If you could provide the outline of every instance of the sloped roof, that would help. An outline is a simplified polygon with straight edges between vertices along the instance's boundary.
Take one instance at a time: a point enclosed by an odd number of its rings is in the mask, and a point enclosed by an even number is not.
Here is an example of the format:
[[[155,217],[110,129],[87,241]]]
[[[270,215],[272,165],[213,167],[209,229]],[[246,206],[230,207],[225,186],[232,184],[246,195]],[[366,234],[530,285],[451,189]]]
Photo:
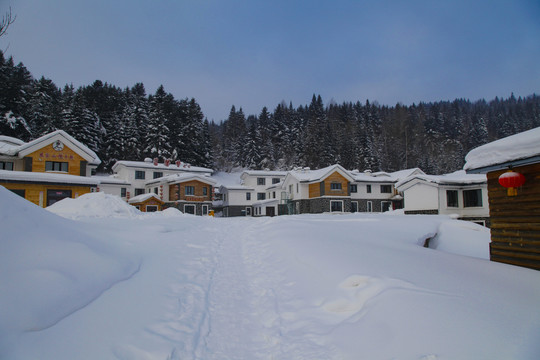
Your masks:
[[[472,150],[466,155],[464,169],[469,172],[484,172],[507,168],[509,166],[514,166],[525,165],[529,163],[536,163],[540,162],[540,127],[494,141],[476,148]]]
[[[146,186],[155,183],[160,183],[164,182],[169,183],[176,183],[188,181],[193,180],[198,180],[214,186],[217,182],[210,177],[205,174],[187,172],[183,172],[169,175],[162,177],[150,180],[146,182]]]
[[[403,179],[395,184],[395,186],[398,190],[402,190],[409,184],[414,181],[421,181],[423,182],[441,185],[452,185],[461,186],[487,183],[487,179],[486,175],[480,174],[467,174],[464,170],[460,170],[453,173],[441,175],[433,175],[419,174],[413,175],[407,178]]]
[[[128,203],[132,204],[133,203],[140,203],[148,200],[152,198],[160,202],[164,202],[154,193],[144,193],[146,194],[141,194],[136,196],[129,199]]]
[[[324,168],[315,170],[307,169],[298,169],[290,171],[288,174],[296,179],[301,182],[317,182],[322,180],[331,174],[336,171],[340,171],[343,175],[347,177],[351,180],[354,180],[350,173],[339,164],[335,164]]]
[[[91,164],[95,165],[99,165],[101,161],[95,152],[90,149],[62,130],[57,130],[26,143],[18,139],[5,136],[0,136],[0,154],[12,156],[17,156],[21,158],[31,153],[44,146],[48,143],[52,143],[56,139],[61,139],[67,143],[69,147],[76,151],[80,152],[80,155]]]
[[[136,161],[120,160],[114,164],[112,169],[116,171],[117,167],[122,165],[127,167],[144,168],[148,169],[165,170],[181,172],[198,172],[211,173],[214,171],[211,169],[189,165],[182,162],[179,168],[173,161],[168,167],[163,163],[159,163],[155,166],[152,162],[140,161]]]

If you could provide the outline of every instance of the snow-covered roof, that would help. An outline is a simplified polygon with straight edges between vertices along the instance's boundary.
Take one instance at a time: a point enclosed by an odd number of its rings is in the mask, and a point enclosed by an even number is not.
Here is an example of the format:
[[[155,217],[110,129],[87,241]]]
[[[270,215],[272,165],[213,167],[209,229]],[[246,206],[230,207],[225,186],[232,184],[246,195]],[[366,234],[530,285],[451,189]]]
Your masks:
[[[159,201],[162,202],[162,200],[154,193],[144,193],[146,194],[141,194],[136,196],[129,199],[128,203],[132,204],[133,203],[138,203],[146,201],[149,199],[154,198]]]
[[[263,176],[276,177],[281,176],[285,177],[286,176],[288,172],[286,171],[281,171],[261,170],[247,170],[243,171],[242,176],[245,174],[252,176]]]
[[[155,165],[151,162],[139,161],[135,161],[121,160],[116,162],[113,166],[113,171],[117,171],[117,168],[120,166],[149,169],[155,169],[172,171],[185,172],[200,172],[212,174],[213,170],[211,169],[194,166],[187,164],[183,163],[178,167],[173,161],[168,167],[163,163],[159,163]]]
[[[466,156],[464,170],[471,172],[485,172],[503,169],[512,166],[526,165],[532,163],[536,163],[540,162],[540,127],[510,136],[481,146],[470,151]]]
[[[51,143],[57,139],[61,139],[69,145],[74,150],[79,152],[81,156],[87,160],[89,164],[95,165],[99,165],[101,161],[95,152],[90,149],[62,130],[57,130],[47,134],[27,143],[24,142],[18,139],[6,136],[0,136],[0,154],[11,156],[17,156],[21,158],[37,150],[46,145],[43,143]]]
[[[95,176],[91,176],[91,178],[96,180],[101,184],[105,184],[124,185],[131,185],[130,183],[123,179],[121,179],[117,178],[112,175],[93,175]]]
[[[220,189],[225,189],[228,191],[254,191],[254,188],[245,186],[243,185],[221,185],[219,188],[221,193],[222,190]]]
[[[26,182],[36,182],[40,183],[43,182],[52,183],[71,184],[95,186],[99,184],[99,181],[90,177],[85,177],[73,175],[52,173],[32,172],[18,171],[0,170],[0,180],[4,180]]]
[[[441,185],[446,185],[463,186],[468,185],[483,184],[487,183],[486,175],[482,174],[467,174],[464,170],[460,170],[449,174],[439,175],[431,175],[419,174],[413,175],[400,181],[395,184],[395,187],[400,191],[404,190],[407,184],[411,184],[416,181],[424,182]]]
[[[242,181],[240,177],[242,173],[243,172],[226,172],[220,171],[212,174],[212,179],[213,179],[217,182],[217,187],[224,186],[228,188],[237,187],[242,185]]]
[[[24,144],[24,141],[23,141],[19,139],[3,135],[0,135],[0,155],[2,155],[15,156],[17,152],[19,147]]]
[[[175,183],[188,181],[193,180],[197,180],[211,185],[215,185],[216,181],[211,178],[208,174],[195,173],[187,172],[183,172],[181,173],[173,174],[158,178],[147,181],[146,185],[157,183]]]
[[[426,175],[421,169],[417,168],[412,168],[389,173],[383,171],[372,173],[368,171],[364,172],[360,172],[355,170],[349,172],[356,182],[397,182],[413,175],[417,174],[422,175]]]
[[[340,165],[336,164],[320,169],[314,170],[308,169],[310,168],[296,169],[291,171],[290,170],[288,174],[296,179],[301,182],[316,182],[322,180],[335,171],[339,171],[345,176],[351,179],[353,179],[349,172]]]

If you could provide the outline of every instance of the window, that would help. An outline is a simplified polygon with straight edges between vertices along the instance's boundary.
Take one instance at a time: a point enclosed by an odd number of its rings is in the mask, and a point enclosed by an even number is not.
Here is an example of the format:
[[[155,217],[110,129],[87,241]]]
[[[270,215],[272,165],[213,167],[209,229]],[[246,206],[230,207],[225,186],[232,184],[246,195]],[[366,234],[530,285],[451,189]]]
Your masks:
[[[299,191],[299,183],[297,183],[296,186],[296,193],[300,192]]]
[[[194,186],[185,186],[185,194],[186,196],[191,195],[195,195],[195,191]]]
[[[343,201],[331,201],[330,204],[330,211],[333,212],[343,212]]]
[[[266,179],[264,178],[257,178],[257,185],[265,185],[266,183]]]
[[[163,177],[163,172],[153,172],[153,179],[159,178]]]
[[[380,185],[380,192],[383,193],[392,193],[392,186],[390,185]]]
[[[331,190],[335,190],[337,191],[342,190],[342,184],[340,183],[331,183]]]
[[[25,190],[23,189],[7,189],[14,193],[22,197],[23,198],[25,198]]]
[[[158,206],[156,205],[146,205],[146,212],[156,212],[158,210]]]
[[[121,188],[121,197],[126,197],[127,195],[127,188]]]
[[[207,196],[208,194],[208,188],[206,187],[204,187],[202,188],[203,196]]]
[[[447,201],[447,207],[459,207],[458,198],[458,191],[456,190],[448,190],[446,191]]]
[[[46,161],[45,168],[46,171],[51,171],[68,172],[68,162],[62,162]]]
[[[135,173],[135,179],[137,180],[141,180],[145,179],[145,173],[144,171],[136,170]]]
[[[373,208],[372,201],[367,201],[367,212],[373,212]]]
[[[350,192],[353,193],[357,193],[357,185],[355,184],[351,184],[350,187]]]
[[[154,190],[153,190],[156,195],[158,194],[158,187],[154,187]]]
[[[464,190],[463,193],[463,201],[464,207],[481,207],[482,205],[482,194],[481,189],[475,189],[473,190]]]
[[[391,208],[392,203],[389,201],[382,201],[381,204],[381,212],[385,212],[390,210]]]
[[[137,196],[145,193],[145,189],[140,188],[136,188],[135,190],[135,194],[133,195]]]
[[[49,206],[65,198],[71,198],[72,196],[72,191],[70,190],[47,190],[47,206]]]
[[[203,216],[208,215],[208,211],[209,207],[208,205],[202,205],[202,214]]]
[[[272,184],[276,184],[280,182],[280,178],[272,178]]]
[[[272,193],[273,196],[272,196],[275,200],[276,196],[276,192],[274,190]]]
[[[289,185],[289,193],[291,193],[292,195],[293,191],[293,185],[291,185],[293,184]]]
[[[355,213],[358,212],[358,202],[354,201],[352,202],[351,203],[351,213]]]
[[[366,185],[366,189],[367,193],[371,193],[372,192],[371,185]]]
[[[1,161],[0,162],[0,170],[13,170],[13,162]]]
[[[249,201],[251,200],[251,194],[252,193],[248,192],[246,194],[246,200]]]
[[[265,200],[266,196],[266,194],[264,193],[257,193],[257,200]]]
[[[184,213],[189,214],[195,215],[195,205],[190,204],[186,204],[184,207]]]
[[[245,211],[246,215],[247,216],[251,216],[251,207],[246,207]]]

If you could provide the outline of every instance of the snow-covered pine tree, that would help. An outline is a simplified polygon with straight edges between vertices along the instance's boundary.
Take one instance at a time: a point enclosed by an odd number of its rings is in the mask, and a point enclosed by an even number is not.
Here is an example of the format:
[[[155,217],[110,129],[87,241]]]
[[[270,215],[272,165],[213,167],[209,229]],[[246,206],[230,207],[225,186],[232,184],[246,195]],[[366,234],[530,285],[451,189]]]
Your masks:
[[[147,131],[145,135],[145,147],[144,152],[145,156],[153,158],[157,157],[161,160],[170,158],[171,154],[171,149],[169,141],[169,130],[166,124],[168,123],[167,113],[165,107],[167,94],[161,84],[154,95],[150,97],[149,106],[150,110],[148,120]]]

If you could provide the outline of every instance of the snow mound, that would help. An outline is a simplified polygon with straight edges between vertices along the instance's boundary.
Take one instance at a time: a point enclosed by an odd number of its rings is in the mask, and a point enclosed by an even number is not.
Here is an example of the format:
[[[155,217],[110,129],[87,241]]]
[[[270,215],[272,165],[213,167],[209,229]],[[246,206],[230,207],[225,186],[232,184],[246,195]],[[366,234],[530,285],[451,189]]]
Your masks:
[[[490,256],[489,251],[489,244],[491,240],[490,235],[490,230],[483,226],[467,221],[452,220],[450,221],[442,222],[440,226],[437,234],[430,242],[429,247],[435,249],[446,252],[461,255],[469,256],[489,260]]]
[[[60,216],[71,219],[92,218],[133,218],[141,216],[141,212],[133,206],[129,205],[119,197],[101,192],[89,193],[81,196],[75,199],[67,198],[60,201],[48,207],[46,209]]]
[[[49,328],[76,311],[85,307],[118,282],[129,278],[139,270],[139,262],[116,253],[114,246],[91,235],[93,229],[72,221],[61,218],[25,200],[0,186],[0,222],[2,229],[2,235],[0,241],[0,349],[9,348],[8,344],[23,332],[37,331]]]

